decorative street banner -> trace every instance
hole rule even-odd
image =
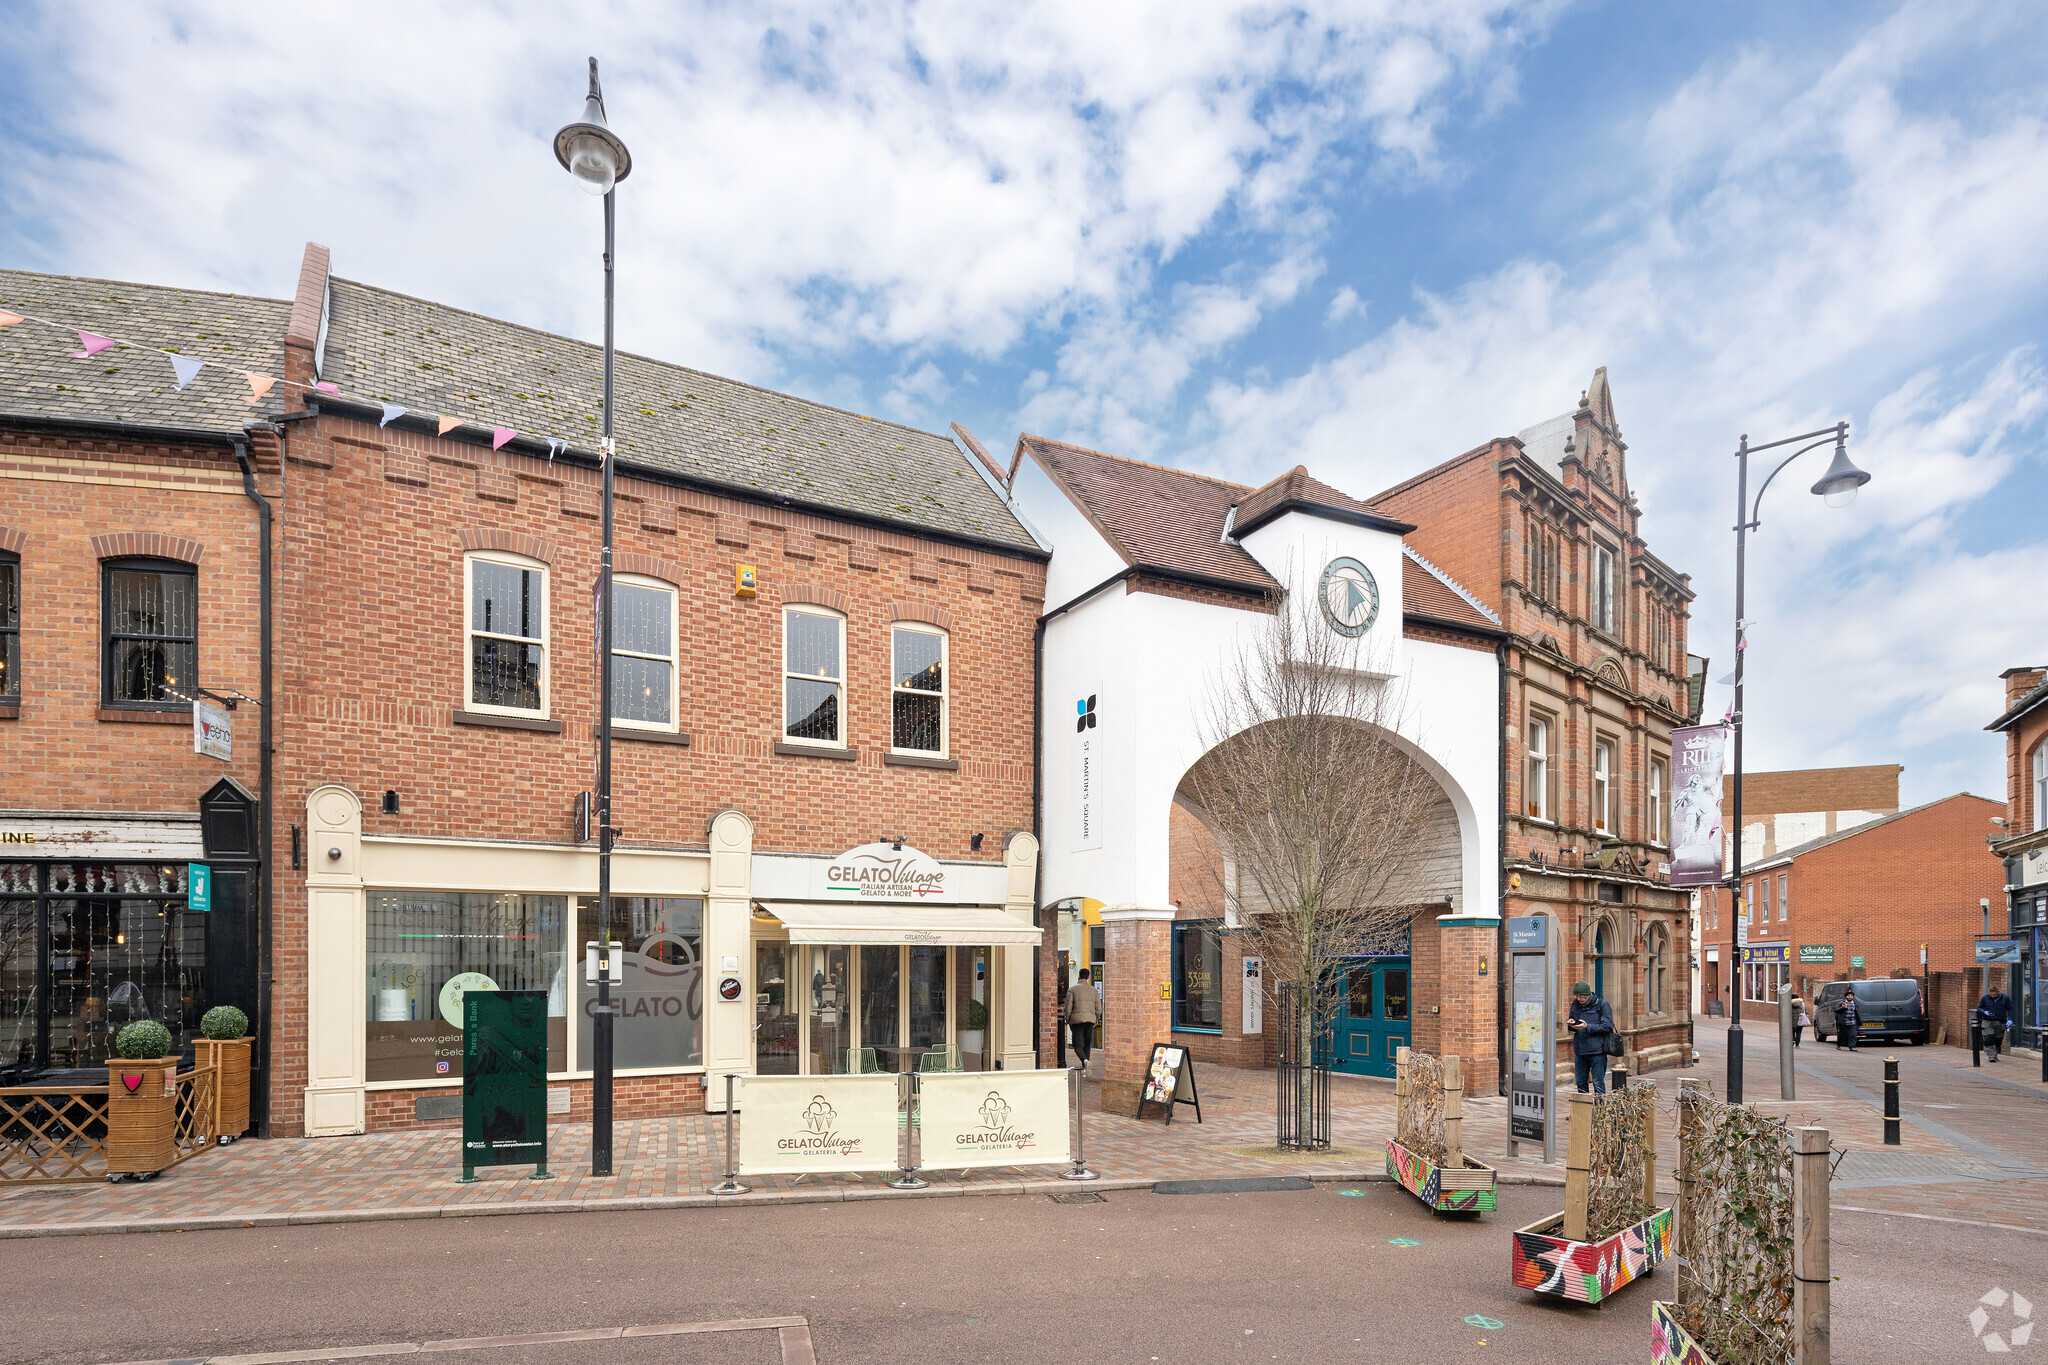
[[[1721,879],[1724,850],[1721,807],[1727,728],[1718,725],[1679,729],[1672,732],[1673,766],[1670,824],[1673,845],[1670,884],[1675,887],[1718,885]]]
[[[738,1079],[737,1097],[741,1113],[737,1170],[743,1174],[897,1170],[900,1166],[898,1147],[899,1080],[892,1074],[828,1076],[745,1076]]]
[[[1075,699],[1076,721],[1072,753],[1074,793],[1076,806],[1073,848],[1077,851],[1103,848],[1102,818],[1104,814],[1101,787],[1103,742],[1099,728],[1101,688],[1097,686]]]
[[[1063,1163],[1070,1160],[1069,1071],[1051,1069],[960,1073],[932,1073],[919,1076],[921,1129],[919,1167],[939,1170],[979,1167]]]

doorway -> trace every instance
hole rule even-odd
[[[1348,965],[1343,971],[1343,981],[1332,1024],[1332,1068],[1348,1074],[1393,1077],[1398,1049],[1409,1045],[1411,1033],[1410,960],[1404,956],[1363,960]]]

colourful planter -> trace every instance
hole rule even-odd
[[[1652,1346],[1651,1365],[1715,1365],[1713,1359],[1704,1352],[1679,1323],[1674,1305],[1652,1300]]]
[[[1564,1214],[1553,1215],[1514,1233],[1512,1280],[1514,1286],[1579,1302],[1599,1303],[1626,1285],[1651,1273],[1670,1253],[1673,1220],[1670,1208],[1662,1208],[1640,1223],[1597,1242],[1576,1242],[1561,1236]]]
[[[1387,1142],[1385,1162],[1388,1175],[1437,1213],[1473,1213],[1494,1211],[1497,1207],[1497,1171],[1467,1155],[1462,1169],[1451,1169],[1437,1164],[1390,1138]]]

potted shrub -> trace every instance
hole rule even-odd
[[[964,1053],[982,1054],[984,1031],[987,1025],[987,1010],[983,1002],[969,998],[965,1005],[965,1011],[957,1035],[959,1048]]]
[[[123,1027],[115,1041],[116,1059],[109,1062],[107,1126],[107,1171],[110,1182],[131,1175],[149,1178],[173,1163],[176,1153],[176,1076],[178,1061],[168,1029],[153,1020],[140,1020]]]
[[[222,1143],[231,1143],[249,1128],[249,1097],[253,1040],[245,1013],[234,1006],[218,1006],[207,1011],[200,1021],[201,1038],[194,1041],[196,1066],[215,1066],[214,1113],[208,1132]]]

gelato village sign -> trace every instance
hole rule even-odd
[[[832,861],[825,871],[824,894],[838,898],[900,900],[927,898],[943,899],[946,891],[947,870],[927,854],[906,845],[880,841],[852,849]]]

